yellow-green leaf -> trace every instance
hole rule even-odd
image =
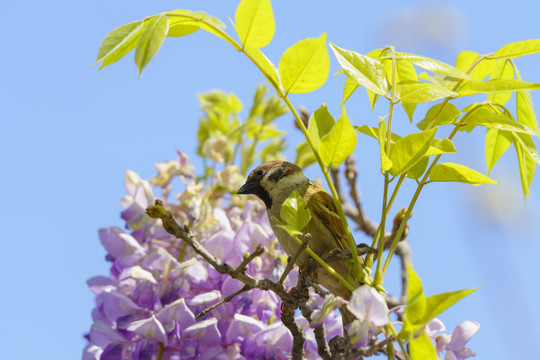
[[[316,158],[309,144],[305,141],[298,145],[296,149],[296,153],[295,164],[301,168],[304,169],[316,162]]]
[[[237,7],[235,15],[236,27],[237,32],[243,47],[261,48],[269,44],[273,37],[275,30],[275,26],[272,7],[270,0],[242,0]]]
[[[399,83],[403,81],[416,81],[419,80],[414,67],[410,62],[398,61],[396,63],[396,83]],[[401,105],[408,116],[410,121],[412,122],[415,109],[417,104],[413,102],[401,101]],[[387,76],[392,73],[391,69],[387,69],[389,64],[391,66],[392,62],[393,61],[389,60],[384,63]],[[388,81],[390,83],[393,81],[389,78]]]
[[[303,199],[299,194],[297,190],[294,190],[288,198],[284,202],[281,208],[280,213],[281,218],[289,225],[293,227],[296,230],[302,230],[309,222],[311,218],[311,214],[308,208],[306,203]]]
[[[540,39],[533,39],[529,40],[525,40],[512,43],[506,45],[500,48],[493,56],[493,58],[516,58],[521,56],[535,53],[540,51]]]
[[[146,25],[137,44],[137,48],[135,54],[135,62],[138,68],[140,77],[144,68],[154,56],[161,46],[167,35],[168,29],[168,20],[166,16],[160,15],[149,20]]]
[[[505,60],[497,60],[495,68],[490,77],[490,80],[514,80],[514,74],[511,63]],[[488,94],[488,100],[496,103],[504,105],[510,98],[513,92],[505,92],[499,93]]]
[[[433,167],[430,174],[430,181],[443,182],[461,182],[470,184],[476,186],[486,183],[493,184],[497,184],[497,182],[482,174],[463,165],[452,163],[440,163]]]
[[[364,125],[362,126],[354,126],[355,131],[365,134],[378,140],[379,138],[379,132],[378,128],[372,127],[367,126],[369,125]],[[398,135],[392,132],[391,137],[391,142],[392,144],[401,139],[401,136]]]
[[[391,147],[390,158],[394,166],[390,169],[390,173],[395,176],[406,172],[424,156],[425,156],[431,145],[437,129],[436,127],[430,130],[418,133],[412,133],[400,139]]]
[[[107,34],[100,47],[95,65],[103,61],[103,62],[99,69],[104,67],[117,61],[134,49],[139,39],[143,29],[144,21],[142,20],[123,25],[115,29],[108,34]]]
[[[495,69],[496,65],[496,61],[492,59],[482,58],[468,74],[471,77],[476,80],[482,80],[492,73]],[[470,51],[462,51],[458,56],[456,60],[456,68],[466,73],[470,68],[480,57],[480,55],[474,52]]]
[[[426,114],[425,118],[418,123],[417,126],[419,129],[424,130],[431,122],[431,127],[436,126],[450,124],[454,124],[458,117],[460,116],[461,112],[456,106],[451,103],[446,103],[441,109],[442,104],[437,104],[431,107]]]
[[[204,30],[224,40],[233,46],[236,50],[241,50],[241,47],[224,32],[225,24],[219,19],[202,11],[191,11],[184,15],[192,21],[185,24],[192,24],[200,27],[200,29]],[[164,14],[168,15],[176,13],[176,11],[166,13]],[[180,16],[182,17],[183,13],[179,12]]]
[[[536,163],[540,165],[540,158],[537,153],[535,146],[530,135],[525,134],[521,133],[512,132],[512,135],[514,139],[514,142],[518,142],[523,148],[523,149]]]
[[[459,95],[466,96],[464,95],[483,94],[494,94],[525,90],[533,90],[540,89],[540,83],[527,82],[516,80],[511,80],[495,79],[497,80],[481,81],[469,81],[463,84],[458,90]]]
[[[538,135],[537,131],[527,126],[515,121],[511,119],[505,115],[496,115],[492,114],[486,115],[485,112],[476,111],[466,119],[466,125],[478,125],[496,129],[500,130],[511,131],[532,135]]]
[[[195,23],[192,18],[170,15],[171,14],[191,14],[190,10],[173,10],[175,11],[168,12],[167,15],[169,26],[167,34],[168,37],[178,37],[185,36],[191,34],[195,32],[200,28],[200,24]]]
[[[324,136],[328,134],[335,125],[335,121],[331,114],[328,111],[327,106],[324,102],[324,104],[312,114],[308,126],[308,132],[313,143],[314,143],[315,149],[319,149],[319,142]]]
[[[347,76],[351,78],[359,84],[363,86],[367,89],[377,94],[384,95],[388,92],[388,86],[384,74],[384,67],[382,63],[369,56],[360,54],[350,50],[343,49],[331,43],[329,44],[334,53],[341,67]]]
[[[514,144],[516,151],[517,155],[523,194],[525,200],[530,193],[529,189],[535,172],[536,164],[533,158],[525,151],[523,146],[518,142],[514,140]]]
[[[518,91],[516,94],[516,106],[517,122],[521,123],[538,131],[538,126],[535,113],[533,103],[529,91]],[[522,80],[521,76],[518,69],[514,65],[513,69],[514,69],[517,80]]]
[[[492,128],[488,128],[486,133],[485,144],[485,154],[487,170],[488,175],[493,167],[498,161],[502,155],[506,152],[512,143],[512,139],[511,133],[506,131],[502,131]]]
[[[357,136],[348,118],[344,107],[342,107],[342,115],[327,134],[319,140],[319,151],[324,165],[332,167],[340,165],[355,149],[357,141]]]
[[[414,334],[416,326],[413,326],[420,324],[424,315],[426,307],[426,299],[423,290],[422,284],[420,279],[410,264],[409,262],[407,265],[408,279],[407,302],[404,314],[404,324],[399,334],[399,338],[405,340],[410,340]]]
[[[430,337],[423,331],[420,335],[414,338],[410,342],[410,354],[411,360],[438,360],[439,358],[437,354],[437,351]]]
[[[396,96],[402,101],[410,103],[419,103],[428,102],[447,97],[456,96],[458,95],[456,93],[443,87],[429,83],[414,81],[404,81],[396,85]]]
[[[293,93],[297,94],[310,92],[315,90],[324,84],[328,76],[329,70],[329,58],[326,47],[326,33],[324,33],[318,38],[308,38],[298,42],[286,50],[282,56],[279,63],[279,71],[283,87],[286,93]]]
[[[430,76],[427,72],[423,72],[419,74],[419,78],[425,80],[426,80],[434,84],[445,88],[449,90],[453,90],[457,84],[460,80],[460,79],[454,77],[442,75],[435,74]]]
[[[426,156],[422,157],[419,161],[408,170],[406,174],[407,177],[413,179],[417,179],[421,177],[424,173],[426,169],[429,162],[429,158],[426,154]],[[430,149],[433,148],[432,146]]]
[[[249,48],[245,50],[253,57],[253,59],[259,64],[260,64],[264,72],[263,74],[267,77],[269,81],[275,83],[278,87],[282,87],[281,86],[278,75],[278,71],[276,67],[264,54],[260,49],[256,48]]]
[[[346,77],[345,83],[344,85],[343,96],[341,104],[339,105],[340,107],[344,105],[344,104],[359,86],[359,84],[354,80],[348,77]],[[372,109],[373,111],[373,106]]]
[[[450,292],[448,292],[431,296],[426,299],[426,310],[423,316],[422,322],[426,324],[432,320],[457,302],[470,294],[478,289],[477,287],[472,289],[466,289]]]
[[[452,66],[434,59],[429,58],[417,55],[404,53],[396,53],[396,55],[399,59],[407,61],[419,67],[437,74],[445,75],[461,79],[469,80],[471,77],[460,70]]]
[[[432,145],[431,146],[428,150],[426,154],[426,156],[435,155],[439,155],[444,154],[453,153],[457,152],[452,141],[446,138],[441,140],[439,139],[433,139]]]

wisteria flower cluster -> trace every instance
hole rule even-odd
[[[83,354],[83,360],[138,359],[271,359],[287,358],[292,346],[292,336],[280,321],[280,298],[271,292],[255,289],[243,293],[209,311],[198,320],[195,316],[242,288],[242,283],[217,271],[199,258],[192,250],[164,231],[160,220],[154,220],[145,215],[145,210],[156,198],[152,189],[161,189],[163,195],[170,195],[172,178],[179,177],[185,188],[168,207],[175,210],[175,215],[190,226],[207,250],[232,266],[239,266],[245,253],[251,253],[259,244],[268,250],[249,263],[245,272],[255,278],[277,281],[283,271],[286,260],[272,232],[263,208],[258,202],[249,200],[236,203],[236,198],[227,197],[228,191],[237,188],[241,178],[237,168],[230,167],[206,179],[206,184],[198,181],[186,155],[179,152],[178,160],[157,165],[159,174],[148,183],[131,171],[127,171],[125,183],[128,195],[122,199],[122,217],[126,222],[126,231],[115,227],[100,229],[99,239],[107,251],[107,260],[111,262],[110,276],[96,276],[88,281],[89,288],[96,294],[96,306],[92,313],[94,323],[86,337],[90,341]],[[313,333],[305,319],[297,319],[307,336],[305,354],[306,358],[316,358],[317,347]],[[329,338],[342,333],[341,321],[336,312],[330,312],[324,321]],[[293,270],[285,287],[294,286],[297,273]]]
[[[96,306],[92,312],[93,323],[86,337],[89,342],[83,353],[83,360],[131,359],[135,360],[192,359],[290,359],[294,338],[281,320],[281,299],[275,293],[255,288],[247,291],[239,280],[219,272],[184,242],[165,231],[162,221],[147,216],[146,209],[156,201],[155,189],[160,191],[162,201],[169,198],[175,199],[165,203],[180,223],[187,224],[204,248],[215,257],[235,268],[242,264],[246,255],[254,253],[260,245],[267,251],[248,262],[243,271],[255,279],[277,282],[286,268],[287,258],[272,232],[265,210],[260,202],[231,196],[243,181],[237,166],[229,165],[205,178],[197,178],[193,167],[185,154],[178,152],[178,159],[155,165],[159,173],[149,181],[142,180],[136,173],[127,170],[125,180],[127,194],[122,200],[122,217],[126,223],[126,230],[114,227],[99,230],[100,241],[107,251],[107,259],[111,264],[110,276],[97,276],[87,281],[96,296]],[[371,286],[361,286],[353,292],[350,302],[328,293],[324,299],[312,292],[308,305],[315,310],[309,321],[298,314],[293,320],[305,335],[304,359],[318,358],[318,346],[313,329],[325,325],[326,341],[343,334],[342,322],[337,309],[344,305],[357,318],[348,327],[349,346],[355,354],[373,355],[384,341],[394,341],[384,329],[390,322],[388,306],[382,295]],[[426,325],[425,333],[435,340],[438,352],[448,360],[463,360],[476,354],[464,345],[478,329],[479,324],[468,321],[459,324],[452,335],[440,334],[446,328],[437,318]],[[297,270],[291,270],[284,285],[287,290],[296,285],[299,275]],[[172,179],[180,179],[184,190],[180,193],[172,194]]]

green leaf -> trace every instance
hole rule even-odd
[[[407,303],[404,313],[404,323],[398,336],[401,339],[410,340],[416,331],[417,326],[414,325],[421,323],[426,309],[426,299],[423,290],[422,284],[420,279],[410,264],[409,262],[407,265],[408,276]]]
[[[396,84],[405,81],[412,81],[416,82],[418,79],[416,72],[413,65],[409,62],[397,61],[396,64]],[[408,116],[410,121],[412,122],[414,112],[416,107],[416,103],[412,102],[401,101],[401,105]],[[391,75],[391,69],[386,68],[388,63],[391,67],[392,61],[386,61],[384,64],[385,66],[387,77],[389,73]],[[389,78],[388,81],[390,83],[393,81]]]
[[[454,124],[458,117],[460,116],[461,112],[456,106],[451,103],[447,103],[441,108],[442,104],[437,104],[431,107],[426,114],[425,118],[418,123],[416,127],[424,131],[434,118],[436,119],[431,126],[436,126],[450,124]]]
[[[469,80],[471,77],[460,70],[452,66],[434,59],[429,58],[417,55],[410,54],[404,53],[396,53],[396,57],[409,62],[419,67],[437,74],[445,75],[461,79]]]
[[[168,20],[166,16],[160,15],[149,20],[146,25],[137,44],[137,48],[135,54],[135,62],[138,68],[140,77],[145,66],[147,65],[157,52],[161,46],[167,35],[168,29]]]
[[[282,158],[281,152],[286,149],[285,141],[282,137],[281,139],[275,139],[272,141],[264,148],[259,156],[263,163],[270,161],[275,160]]]
[[[517,91],[516,94],[516,104],[517,122],[521,123],[538,131],[538,126],[534,109],[533,103],[529,91]],[[515,71],[517,80],[522,80],[521,76],[517,68],[518,67],[513,66]]]
[[[379,137],[378,138],[380,150],[381,164],[381,168],[383,171],[387,171],[391,169],[393,164],[386,152],[386,143],[387,145],[386,139],[387,135],[386,124],[384,119],[380,119],[378,133]]]
[[[514,74],[511,63],[505,60],[496,60],[496,66],[490,77],[490,80],[514,80]],[[511,98],[512,92],[504,92],[500,93],[488,94],[488,101],[490,101],[503,105]]]
[[[393,166],[390,170],[390,173],[395,176],[406,172],[426,154],[430,147],[437,129],[436,127],[431,130],[418,133],[413,133],[406,136],[397,141],[392,147],[390,156]]]
[[[484,112],[475,111],[474,113],[467,118],[465,123],[468,125],[478,125],[486,127],[500,130],[511,131],[533,135],[539,135],[534,129],[515,121],[504,115],[487,114]]]
[[[430,337],[423,331],[420,335],[410,341],[410,352],[411,360],[438,360],[439,358],[437,354],[437,351]]]
[[[355,131],[365,134],[378,140],[379,138],[379,132],[378,128],[372,127],[367,126],[369,125],[364,125],[360,127],[354,126]],[[391,144],[393,144],[397,141],[401,139],[402,137],[392,132],[391,137]]]
[[[516,152],[518,158],[518,162],[522,187],[523,192],[525,201],[530,192],[529,189],[534,175],[536,164],[533,158],[525,151],[523,146],[518,142],[514,141]]]
[[[497,80],[481,81],[469,81],[463,84],[458,90],[459,95],[464,96],[478,94],[494,94],[525,90],[533,90],[540,89],[540,83],[534,83],[515,80],[511,80],[495,79]]]
[[[429,162],[429,158],[428,156],[424,156],[414,165],[407,171],[406,176],[409,178],[413,179],[417,179],[421,177],[424,173],[426,169]],[[430,149],[433,148],[432,146]]]
[[[456,86],[459,81],[461,81],[460,79],[453,77],[434,74],[436,75],[430,75],[425,72],[423,72],[419,74],[419,78],[425,80],[426,80],[434,84],[445,88],[449,90],[453,90]]]
[[[493,58],[517,58],[521,56],[535,53],[540,51],[540,39],[533,39],[529,40],[525,40],[512,43],[506,45],[499,49],[493,56]]]
[[[329,133],[320,139],[319,150],[324,165],[332,167],[340,165],[355,149],[357,141],[357,136],[348,118],[344,107],[342,107],[342,115],[334,125]]]
[[[340,48],[330,42],[330,46],[343,70],[347,76],[374,93],[384,95],[388,92],[388,86],[384,74],[384,67],[382,63],[366,55],[359,54],[353,51]]]
[[[402,102],[415,103],[419,103],[428,102],[447,97],[457,96],[456,93],[443,87],[429,83],[414,81],[405,81],[396,85],[396,92],[397,96]]]
[[[168,37],[179,37],[188,35],[193,33],[200,29],[200,24],[194,23],[192,19],[185,17],[167,15],[169,26],[167,34]],[[166,13],[168,14],[191,14],[191,11],[185,10],[176,10]]]
[[[426,154],[426,156],[435,155],[439,155],[444,154],[453,153],[457,152],[452,141],[446,138],[441,140],[439,139],[433,139],[432,145],[431,146],[428,150]]]
[[[345,82],[344,86],[343,95],[342,101],[339,107],[343,106],[344,104],[350,97],[359,86],[359,84],[354,80],[348,77],[347,76]],[[373,109],[373,105],[375,104],[372,104],[372,111]]]
[[[530,135],[520,133],[512,132],[512,135],[514,139],[514,142],[518,142],[522,146],[524,151],[538,164],[540,165],[540,158],[537,153],[536,149],[531,137]]]
[[[115,29],[108,34],[107,34],[100,47],[96,61],[93,65],[103,62],[99,69],[100,69],[117,61],[134,49],[143,29],[144,21],[142,20],[123,25]]]
[[[452,163],[440,163],[433,167],[430,174],[430,181],[443,182],[461,182],[470,184],[476,186],[486,183],[497,184],[497,182],[482,174],[463,165]]]
[[[432,320],[460,300],[478,289],[477,287],[473,289],[466,289],[434,295],[427,298],[426,309],[423,318],[423,323],[426,324]]]
[[[410,323],[417,323],[421,321],[425,312],[427,302],[424,293],[422,283],[419,277],[414,270],[409,262],[407,265],[408,273],[408,278],[409,282],[407,298],[407,306],[405,310],[404,315]]]
[[[314,143],[315,149],[319,149],[319,142],[323,137],[329,133],[334,126],[336,122],[332,116],[328,111],[326,104],[322,104],[320,108],[313,112],[308,125],[308,132],[313,143]]]
[[[170,17],[178,17],[186,19],[185,25],[192,25],[197,26],[201,29],[218,37],[224,40],[230,44],[238,50],[241,49],[236,42],[223,32],[224,27],[225,29],[225,24],[219,19],[202,11],[188,11],[186,14],[184,10],[175,10],[164,14]]]
[[[488,175],[493,167],[498,161],[502,155],[506,152],[512,143],[512,137],[510,132],[504,131],[500,131],[496,129],[492,128],[488,128],[486,133],[485,144],[485,154],[487,170]]]
[[[247,47],[260,48],[268,45],[271,41],[275,32],[275,26],[272,7],[269,0],[242,0],[237,7],[235,15],[236,27],[237,32],[243,47]]]
[[[468,74],[470,77],[476,80],[482,80],[492,73],[495,69],[496,65],[496,60],[484,58],[475,65],[475,66]],[[458,56],[456,60],[456,68],[466,73],[470,68],[480,57],[480,55],[474,52],[470,51],[462,51]]]
[[[283,87],[286,93],[293,93],[297,94],[310,92],[315,90],[324,84],[328,76],[329,70],[329,59],[326,47],[326,33],[324,33],[318,38],[308,38],[298,42],[286,50],[282,56],[279,63],[279,71]]]
[[[305,141],[297,145],[296,152],[296,157],[294,163],[301,168],[304,169],[316,162],[316,158],[309,144]]]
[[[294,190],[288,198],[284,202],[281,208],[280,214],[282,219],[289,225],[298,230],[302,230],[309,222],[311,218],[311,214],[308,208],[306,203],[303,199],[299,194],[297,190]]]
[[[260,49],[256,48],[249,48],[245,50],[253,57],[253,59],[259,64],[260,64],[263,69],[266,73],[265,75],[272,84],[272,82],[280,86],[281,86],[278,75],[278,71],[276,67],[264,54]]]

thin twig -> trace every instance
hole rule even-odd
[[[194,318],[199,319],[206,315],[207,313],[223,303],[229,302],[235,297],[247,291],[252,290],[246,284],[244,287],[232,294],[224,298],[224,299],[204,310]]]
[[[252,261],[255,257],[259,256],[264,252],[264,248],[259,245],[258,245],[256,249],[252,253],[245,257],[240,265],[236,268],[235,272],[231,275],[233,278],[237,276],[239,272],[243,272],[248,263]]]
[[[350,193],[349,194],[353,200],[357,213],[358,220],[357,223],[360,229],[365,232],[368,236],[374,237],[377,231],[378,225],[367,217],[365,213],[363,212],[360,200],[360,196],[357,187],[357,178],[358,172],[355,163],[355,157],[351,155],[346,158],[345,163],[345,176],[348,182],[349,188]]]
[[[282,286],[287,276],[293,268],[296,261],[299,256],[304,250],[307,246],[311,238],[311,234],[304,234],[304,239],[301,245],[297,250],[293,256],[288,259],[288,261],[287,265],[278,282],[276,283],[280,286]]]
[[[147,208],[146,211],[149,216],[153,218],[159,218],[162,220],[164,229],[169,233],[187,242],[193,249],[200,256],[220,273],[232,276],[236,269],[216,258],[205,249],[199,242],[187,226],[183,227],[179,225],[169,211],[164,208],[161,200],[156,200],[155,205]],[[294,302],[294,299],[287,293],[283,287],[276,284],[268,279],[257,280],[245,273],[239,272],[233,277],[242,282],[250,288],[257,288],[263,290],[271,290],[277,294],[282,300],[286,300]]]

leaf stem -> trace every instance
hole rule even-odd
[[[383,275],[385,274],[389,265],[390,261],[401,238],[405,229],[408,220],[411,214],[415,204],[424,185],[430,182],[428,180],[431,171],[436,164],[439,160],[443,154],[440,154],[436,156],[424,175],[418,186],[408,207],[394,239],[388,255],[385,262],[383,269]],[[471,113],[479,107],[484,105],[478,105],[467,112],[459,122],[455,126],[448,138],[451,141],[455,135],[464,122]]]

